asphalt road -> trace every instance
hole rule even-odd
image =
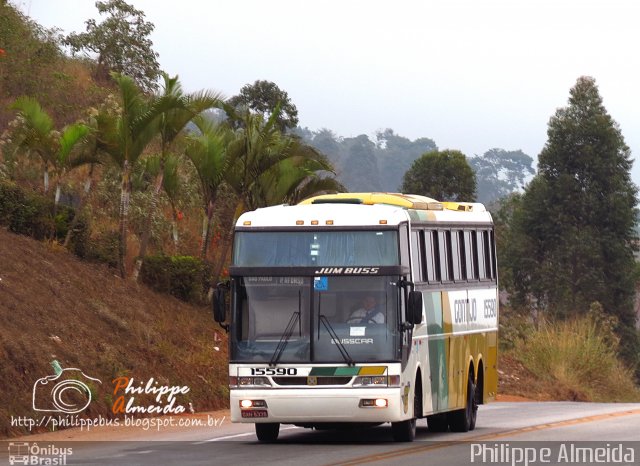
[[[130,437],[127,442],[40,442],[43,447],[53,443],[59,448],[73,447],[73,453],[63,458],[67,464],[104,465],[240,465],[266,464],[314,466],[321,465],[391,464],[396,465],[461,465],[484,464],[524,465],[551,464],[640,464],[640,404],[614,404],[551,402],[497,403],[479,407],[477,429],[468,433],[430,433],[424,420],[419,421],[416,439],[413,443],[396,443],[392,441],[389,425],[354,431],[318,431],[282,425],[279,441],[274,444],[257,443],[252,424],[232,424],[227,421],[216,427],[187,429],[179,432],[146,433]],[[6,447],[2,447],[1,464],[7,464]]]

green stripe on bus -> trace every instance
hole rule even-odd
[[[333,376],[335,373],[336,367],[313,367],[309,375],[312,376]]]

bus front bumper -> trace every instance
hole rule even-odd
[[[251,423],[262,422],[295,424],[312,423],[346,423],[351,422],[368,423],[396,422],[411,418],[412,409],[408,402],[408,390],[397,388],[356,388],[326,389],[322,388],[288,389],[230,389],[231,421]],[[243,401],[247,405],[250,400],[251,407],[242,408]],[[376,406],[377,403],[384,406]]]

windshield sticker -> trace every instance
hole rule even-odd
[[[350,327],[350,336],[365,336],[365,331],[366,327],[361,326],[363,327],[357,326],[359,327]]]
[[[328,277],[324,276],[320,277],[314,277],[314,290],[317,291],[327,291],[328,289]]]

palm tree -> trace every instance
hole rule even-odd
[[[283,135],[277,125],[277,119],[280,112],[277,107],[266,122],[261,114],[247,113],[239,116],[231,109],[232,118],[238,118],[242,120],[241,128],[237,131],[236,136],[228,146],[230,165],[226,178],[229,185],[235,192],[239,199],[238,210],[240,214],[246,208],[252,209],[260,204],[259,178],[289,156],[288,150],[292,139]]]
[[[180,179],[179,168],[183,162],[179,156],[172,153],[168,153],[164,162],[162,178],[162,189],[166,195],[172,210],[172,236],[174,244],[174,250],[177,251],[178,241],[177,221],[179,212],[178,207],[179,198],[181,183]],[[141,178],[145,178],[145,175],[149,175],[157,179],[161,164],[161,154],[155,154],[144,158],[144,162],[145,166]],[[150,224],[151,219],[147,220]]]
[[[261,175],[253,186],[254,193],[251,197],[254,201],[252,205],[247,206],[251,209],[284,203],[295,204],[308,197],[329,192],[341,192],[347,190],[331,175],[335,175],[334,168],[325,156],[314,148],[303,143],[297,138],[289,137],[290,141],[286,150],[288,157],[282,160]]]
[[[174,99],[148,99],[131,78],[127,76],[114,73],[113,78],[117,84],[122,106],[116,116],[102,115],[98,122],[98,137],[101,149],[107,153],[121,172],[121,191],[119,231],[120,232],[119,259],[120,275],[126,278],[126,267],[125,263],[127,251],[128,217],[131,193],[131,177],[132,171],[147,146],[159,132],[160,115],[167,111],[178,106]]]
[[[47,112],[43,110],[36,99],[29,97],[20,97],[11,105],[12,109],[17,110],[20,123],[14,134],[14,139],[18,149],[28,154],[35,154],[40,158],[43,164],[43,181],[45,194],[49,191],[51,170],[56,176],[56,182],[55,205],[57,205],[60,197],[61,189],[60,182],[66,171],[90,162],[83,151],[74,157],[74,150],[81,141],[85,139],[90,130],[86,125],[79,123],[68,125],[61,132],[55,131],[53,121]]]
[[[86,124],[90,130],[81,145],[81,149],[84,155],[85,162],[89,164],[89,169],[84,184],[83,190],[80,196],[80,201],[71,224],[67,232],[64,243],[64,248],[68,247],[80,218],[80,214],[89,198],[89,196],[93,183],[93,176],[96,164],[102,164],[102,148],[98,136],[101,121],[109,118],[110,106],[111,97],[98,109],[90,109]]]
[[[158,128],[160,138],[161,150],[158,169],[154,185],[146,227],[143,231],[139,250],[133,275],[135,281],[138,277],[150,238],[151,226],[150,218],[157,208],[159,193],[163,186],[163,180],[165,172],[164,167],[172,144],[182,132],[189,122],[204,111],[221,104],[221,98],[219,94],[206,91],[185,95],[178,80],[178,76],[171,78],[168,74],[163,73],[164,83],[163,92],[160,96],[156,97],[158,105],[166,106],[166,110],[159,115]]]
[[[342,187],[315,174],[319,170],[332,172],[328,162],[318,153],[310,147],[304,145],[297,139],[282,133],[277,124],[280,108],[276,107],[270,117],[265,121],[262,115],[249,113],[238,114],[235,109],[225,105],[225,109],[230,118],[240,120],[239,128],[227,148],[227,156],[228,166],[225,175],[226,184],[234,191],[238,199],[234,214],[223,228],[221,252],[212,274],[216,279],[221,273],[232,239],[233,228],[235,221],[243,211],[295,199],[297,195],[301,195],[305,185],[318,186],[324,183],[327,189],[338,190]]]
[[[191,160],[197,172],[200,181],[203,204],[205,213],[203,223],[200,257],[205,260],[211,234],[213,214],[220,187],[226,180],[226,176],[230,163],[228,148],[233,134],[226,126],[217,125],[201,117],[193,119],[201,134],[191,136],[185,151],[186,156]]]
[[[172,209],[172,237],[174,245],[174,254],[176,254],[178,250],[178,243],[179,239],[178,224],[180,214],[178,208],[178,198],[180,185],[180,181],[178,169],[181,161],[179,157],[170,153],[165,161],[163,180],[163,189],[166,194]]]

